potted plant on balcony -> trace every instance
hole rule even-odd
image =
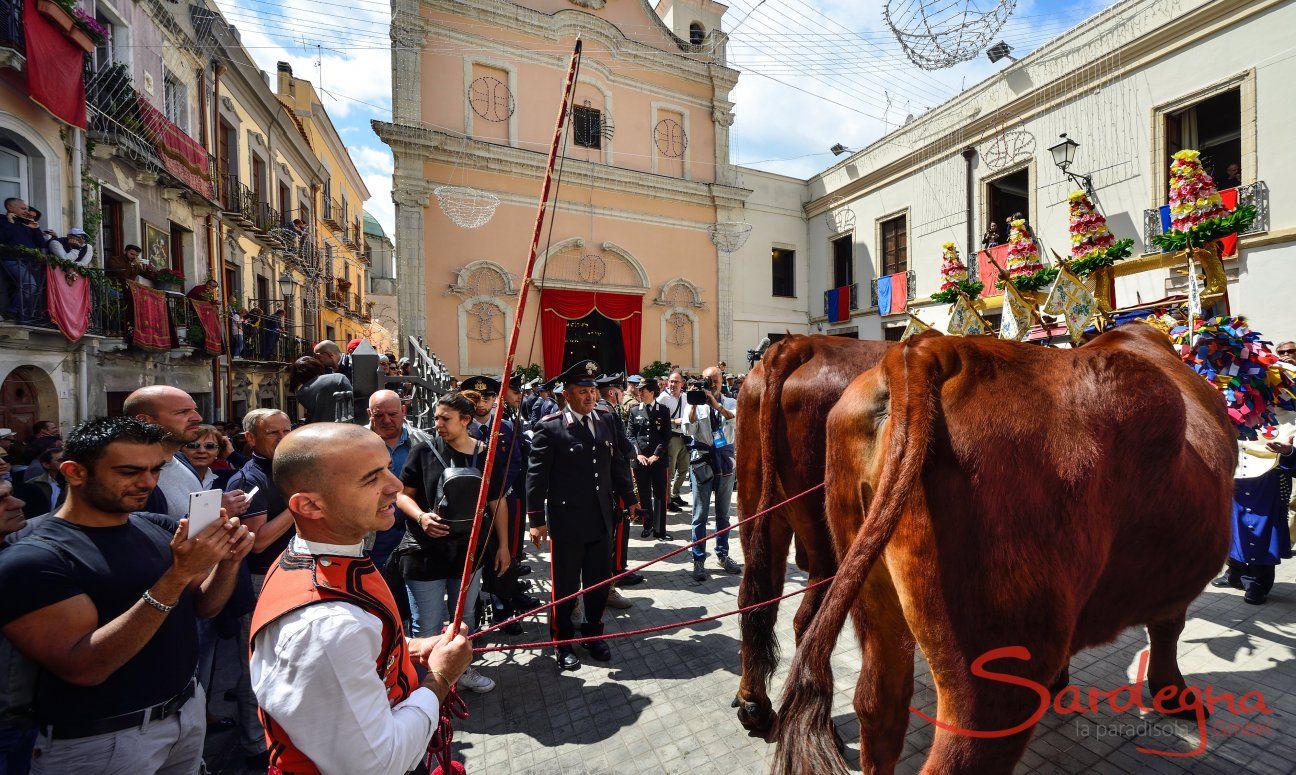
[[[74,24],[74,19],[72,13],[73,3],[69,0],[37,0],[37,10],[65,32],[71,30]]]
[[[87,53],[93,52],[96,47],[107,41],[111,33],[93,17],[78,7],[73,7],[72,12],[74,19],[74,26],[68,32],[68,37]]]
[[[152,279],[156,287],[162,290],[179,290],[183,285],[185,278],[183,273],[173,269],[167,268],[161,268],[154,271]]]
[[[349,291],[352,286],[352,282],[344,279],[337,280],[337,285],[340,290],[344,292]]]

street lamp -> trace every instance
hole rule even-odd
[[[853,152],[851,149],[839,143],[833,145],[830,149],[834,156],[839,156],[845,153]]]
[[[292,296],[295,286],[295,282],[289,273],[284,272],[278,280],[278,285],[282,296],[287,297]]]
[[[1074,161],[1079,144],[1062,132],[1060,141],[1048,149],[1052,155],[1055,164],[1068,178],[1082,186],[1091,199],[1094,195],[1091,175],[1072,172],[1070,168]]]

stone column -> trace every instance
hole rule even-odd
[[[424,228],[424,209],[429,205],[429,197],[422,187],[407,181],[396,181],[392,194],[395,205],[395,247],[398,283],[397,298],[398,330],[405,336],[427,336],[427,324],[424,310],[426,295],[425,281]],[[404,351],[403,343],[399,350]]]

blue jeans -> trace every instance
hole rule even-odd
[[[715,498],[715,524],[718,531],[730,526],[729,511],[735,478],[733,474],[722,476],[713,475],[706,483],[699,483],[690,468],[690,483],[692,490],[692,508],[691,541],[698,541],[708,534],[706,528],[712,494]],[[729,531],[715,537],[715,552],[718,557],[727,557],[729,548]],[[705,542],[691,548],[694,558],[700,559],[706,557]]]
[[[411,609],[411,637],[430,637],[440,634],[452,616],[459,590],[459,578],[424,581],[405,579]],[[474,609],[482,581],[481,570],[473,575],[465,605],[464,621],[469,625],[470,632],[476,630]]]
[[[33,750],[37,735],[37,729],[12,726],[0,726],[0,775],[27,775],[30,770]]]

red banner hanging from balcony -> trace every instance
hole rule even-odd
[[[89,326],[91,306],[90,283],[85,277],[53,267],[46,267],[46,299],[49,318],[54,322],[69,341],[75,343],[84,335]]]
[[[62,29],[36,10],[36,0],[24,0],[24,21],[26,41],[26,70],[28,95],[60,121],[84,129],[87,125],[87,113],[85,89],[82,73],[86,53],[65,35]]]
[[[204,336],[204,348],[209,353],[218,355],[223,351],[222,334],[222,327],[218,307],[214,304],[189,298],[189,301],[202,328]]]
[[[543,289],[541,295],[541,327],[545,374],[548,379],[561,373],[566,343],[567,321],[579,320],[592,312],[596,312],[619,324],[627,374],[637,373],[640,367],[642,316],[642,297],[638,295],[573,290]]]
[[[215,195],[211,181],[210,158],[206,150],[179,127],[170,121],[142,95],[138,95],[138,104],[148,136],[157,146],[158,153],[166,170],[193,190],[210,200],[214,200]]]
[[[1002,295],[1003,291],[995,287],[995,283],[999,280],[999,271],[993,262],[997,262],[999,267],[1007,268],[1007,256],[1009,245],[1005,243],[1000,245],[979,251],[977,255],[977,275],[974,279],[980,280],[984,285],[981,297],[992,297]]]
[[[145,350],[164,352],[172,348],[171,328],[166,295],[161,291],[132,282],[128,282],[131,312],[131,325],[130,338],[132,345]]]

